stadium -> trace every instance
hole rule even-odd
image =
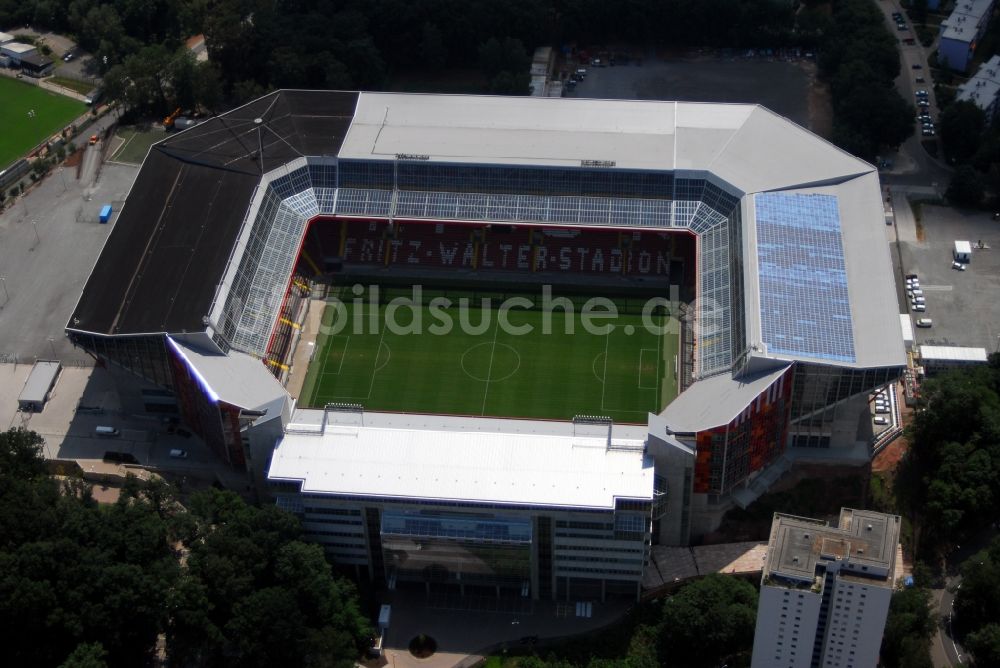
[[[281,90],[161,141],[148,154],[66,331],[73,341],[98,358],[173,394],[183,419],[219,458],[303,518],[306,529],[338,562],[389,586],[422,586],[433,596],[484,594],[523,599],[639,594],[652,545],[684,545],[716,528],[726,509],[749,504],[804,451],[816,461],[868,460],[871,434],[858,426],[870,391],[896,380],[905,362],[876,169],[757,105]]]

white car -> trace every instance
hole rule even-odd
[[[957,261],[953,261],[952,266],[952,268],[961,271],[965,271],[966,269],[966,265]]]
[[[919,287],[915,287],[908,291],[908,295],[910,298],[917,297],[923,297],[923,291]]]
[[[928,318],[921,318],[916,320],[915,325],[922,328],[928,328],[932,327],[932,319]]]
[[[887,425],[889,424],[889,420],[887,418],[880,416],[876,416],[873,421],[875,425]]]
[[[920,296],[914,296],[911,301],[915,305],[922,305],[926,304],[926,301],[924,297]]]
[[[912,303],[911,306],[912,310],[916,312],[925,312],[926,310],[926,304],[920,304]]]

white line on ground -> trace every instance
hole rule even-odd
[[[379,370],[378,363],[378,359],[381,352],[385,331],[387,328],[385,322],[380,319],[379,324],[381,330],[379,342],[376,348],[376,352],[374,357],[373,366],[369,391],[364,400],[369,400],[372,393],[376,375]]]
[[[605,398],[605,392],[607,385],[607,374],[608,354],[611,329],[610,328],[606,336],[605,353],[603,376],[604,380],[602,384],[601,407],[601,411],[606,411],[604,406]]]
[[[485,415],[485,410],[491,379],[492,370],[494,361],[497,342],[497,338],[499,327],[499,317],[497,317],[494,332],[492,344],[490,361],[487,374],[486,379],[481,415]]]
[[[643,365],[643,354],[647,352],[653,352],[657,360],[656,377],[658,380],[659,376],[659,351],[656,349],[644,349],[640,349],[639,372],[639,376],[638,389],[655,390],[659,387],[655,385],[652,387],[642,385]]]

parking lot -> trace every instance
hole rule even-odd
[[[822,86],[813,85],[813,61],[803,60],[791,62],[774,59],[729,59],[708,55],[687,58],[664,60],[647,59],[640,65],[633,64],[596,68],[588,65],[586,78],[568,95],[574,97],[611,99],[635,99],[735,103],[758,103],[824,136],[829,133],[829,103]]]
[[[902,273],[917,273],[926,299],[927,312],[912,314],[915,319],[919,317],[931,318],[933,327],[914,329],[916,343],[986,348],[989,353],[997,351],[1000,334],[1000,303],[995,298],[1000,288],[1000,221],[993,221],[991,214],[924,205],[922,209],[923,241],[901,241],[893,261],[902,263]],[[952,253],[956,239],[970,241],[973,247],[972,258],[965,272],[952,269]],[[907,312],[907,302],[899,287],[901,312]],[[975,248],[980,240],[986,248]],[[902,285],[902,278],[897,276],[898,284]]]
[[[36,358],[55,359],[72,364],[88,364],[92,358],[71,346],[65,335],[66,324],[113,225],[98,224],[98,213],[103,204],[112,204],[116,216],[137,173],[137,168],[125,165],[106,165],[98,171],[99,145],[90,149],[84,157],[78,181],[76,167],[60,167],[29,193],[0,214],[0,324],[0,360],[16,359],[22,363],[32,363]]]

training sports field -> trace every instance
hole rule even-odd
[[[567,420],[578,414],[608,416],[619,422],[644,423],[648,411],[658,411],[676,396],[677,327],[667,327],[667,334],[643,328],[641,315],[620,315],[613,320],[591,320],[595,326],[614,325],[608,333],[597,334],[586,331],[579,311],[570,315],[559,309],[551,314],[549,333],[545,333],[545,315],[541,311],[513,309],[506,313],[508,323],[519,330],[530,326],[533,332],[524,334],[501,325],[497,310],[470,308],[466,319],[483,331],[471,331],[459,325],[459,308],[442,310],[455,324],[447,333],[433,333],[430,326],[441,323],[427,306],[417,307],[421,323],[420,334],[402,332],[386,323],[413,324],[410,309],[387,312],[387,306],[349,303],[327,307],[300,401],[302,405],[320,407],[328,403],[357,403],[370,410],[553,419]],[[331,326],[338,317],[348,324],[335,334]],[[658,325],[667,322],[666,316],[652,316]],[[567,322],[572,325],[572,334],[566,333]]]
[[[6,168],[48,137],[56,133],[86,111],[86,105],[73,99],[47,91],[39,87],[6,77],[0,77],[0,171]],[[35,116],[28,116],[33,109]]]

